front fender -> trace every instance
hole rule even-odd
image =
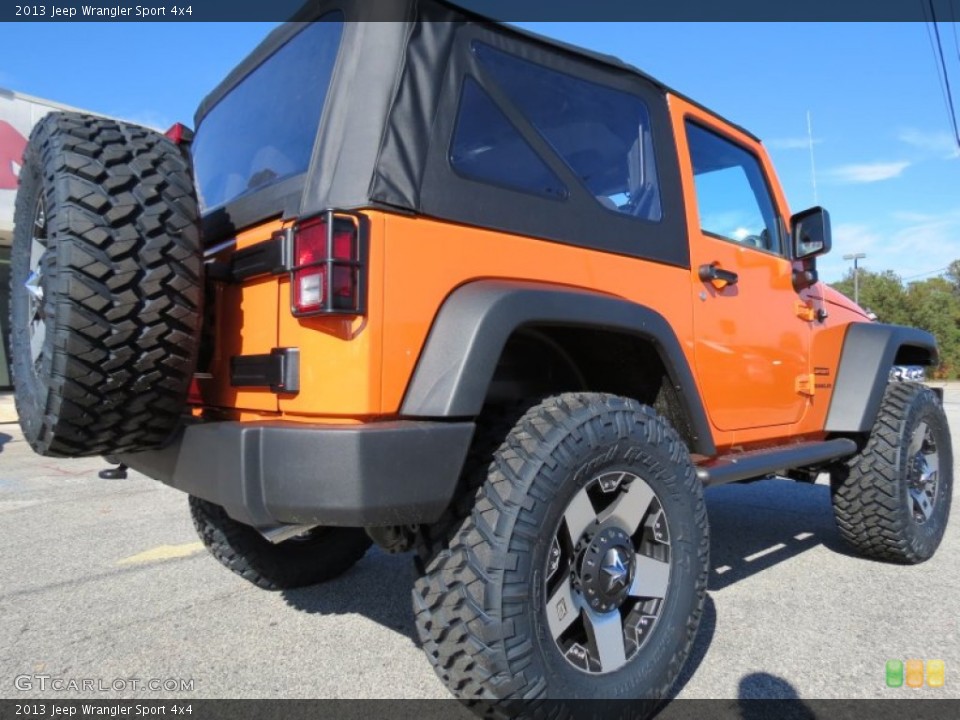
[[[854,433],[869,432],[873,427],[889,377],[890,368],[898,361],[927,366],[939,364],[939,356],[935,337],[929,333],[915,328],[875,323],[851,323],[846,331],[834,388],[824,430],[831,432]]]

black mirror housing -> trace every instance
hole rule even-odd
[[[832,242],[829,213],[822,207],[817,206],[795,214],[791,220],[791,226],[792,250],[794,259],[801,260],[811,259],[829,252],[832,246]]]

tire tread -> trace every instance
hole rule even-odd
[[[200,539],[215,559],[234,573],[260,588],[273,591],[297,588],[321,583],[339,576],[355,565],[365,554],[372,542],[361,528],[323,528],[324,534],[303,544],[290,543],[272,544],[253,528],[230,518],[222,507],[190,495],[189,504],[193,523]]]
[[[48,284],[54,284],[48,304],[48,333],[53,332],[48,393],[38,409],[40,417],[25,429],[28,441],[40,454],[75,457],[139,451],[163,445],[179,425],[198,352],[203,280],[198,208],[189,163],[174,144],[157,132],[119,121],[70,112],[51,112],[34,129],[26,152],[25,166],[36,166],[42,175],[49,243]],[[16,211],[17,225],[32,224],[31,198],[20,192]],[[29,349],[18,342],[13,353],[27,353],[27,359],[14,363],[14,375],[30,372]],[[30,415],[30,403],[17,392],[18,411]]]
[[[676,432],[648,406],[612,395],[593,393],[570,393],[552,397],[526,411],[493,455],[486,478],[477,491],[473,506],[446,547],[435,553],[423,567],[413,592],[416,626],[424,650],[435,671],[457,697],[468,700],[533,700],[546,698],[548,690],[545,679],[527,671],[534,648],[532,640],[517,632],[513,618],[527,599],[527,578],[517,565],[517,553],[531,550],[542,530],[529,510],[532,502],[550,500],[543,489],[534,486],[535,469],[543,463],[562,462],[573,456],[577,442],[597,442],[597,424],[614,423],[624,435],[628,423],[641,422],[649,442],[667,446],[671,459],[686,466],[681,485],[697,497],[696,522],[701,530],[698,556],[702,562],[697,574],[699,598],[696,610],[688,620],[682,646],[670,659],[665,681],[652,692],[657,699],[667,694],[692,646],[702,612],[708,574],[709,543],[706,512],[698,482],[684,444]],[[580,424],[585,414],[593,414],[588,422]],[[582,435],[571,432],[580,425]]]
[[[903,425],[913,405],[924,400],[924,394],[936,402],[930,389],[918,383],[893,381],[887,387],[873,429],[863,449],[849,459],[832,476],[832,500],[835,520],[841,537],[862,556],[884,561],[912,564],[926,560],[930,555],[920,552],[911,539],[912,519],[902,500],[902,466],[906,461],[901,456],[904,433]]]

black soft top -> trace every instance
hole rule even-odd
[[[343,0],[336,2],[315,0],[304,4],[288,22],[273,31],[212,91],[202,100],[195,114],[194,120],[197,127],[208,110],[241,80],[302,28],[303,23],[315,20],[333,8],[344,8],[352,4],[347,20],[395,23],[393,31],[403,36],[409,35],[409,25],[416,20],[418,6],[433,4],[448,7],[451,17],[457,16],[461,22],[484,22],[494,24],[515,35],[642,77],[665,92],[675,95],[699,107],[703,105],[618,57],[567,43],[500,22],[447,0]],[[723,117],[724,122],[754,139],[760,141],[753,133]],[[704,108],[720,117],[716,112]]]
[[[634,256],[683,267],[689,265],[686,226],[678,162],[666,98],[667,86],[616,58],[561,43],[487,19],[444,0],[314,0],[301,8],[291,21],[277,28],[203,100],[194,118],[200,134],[205,116],[227,93],[310,22],[337,10],[345,21],[340,48],[307,172],[264,188],[211,211],[205,219],[205,239],[212,244],[269,217],[303,218],[331,209],[382,208]],[[448,146],[464,77],[496,93],[468,47],[477,40],[526,60],[640,97],[648,108],[663,214],[655,223],[607,211],[568,174],[572,193],[563,203],[538,198],[468,180],[451,171]],[[521,127],[515,108],[501,107]],[[549,161],[560,175],[570,171]]]

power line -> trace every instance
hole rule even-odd
[[[944,267],[929,271],[906,277],[901,278],[901,281],[906,281],[915,279],[930,275],[938,274],[944,272],[949,269],[949,266],[944,266]]]
[[[960,60],[960,40],[958,37],[956,17],[954,9],[954,4],[953,0],[950,0],[949,4],[951,20],[951,24],[958,60]]]
[[[933,55],[938,81],[941,91],[941,96],[944,103],[944,107],[949,116],[951,110],[947,100],[947,96],[940,65],[937,64],[937,54],[933,34],[930,27],[930,22],[927,18],[927,7],[923,0],[919,0],[925,20],[925,27],[928,37]]]
[[[954,133],[954,138],[960,148],[960,130],[958,127],[954,103],[952,97],[952,92],[943,51],[942,44],[936,18],[933,0],[928,0],[928,4],[930,12],[932,25],[936,40],[936,53],[939,57],[939,61],[943,72],[943,82],[945,86],[949,114]]]

